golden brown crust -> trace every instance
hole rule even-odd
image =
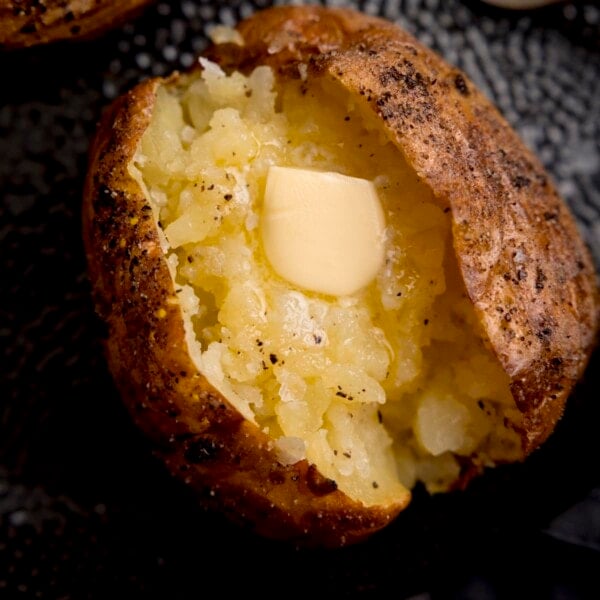
[[[284,539],[303,545],[339,546],[359,541],[389,523],[408,503],[408,497],[391,506],[367,508],[350,499],[305,460],[287,467],[277,463],[270,439],[254,425],[246,421],[200,374],[190,358],[184,338],[183,320],[168,267],[160,246],[155,223],[149,204],[127,169],[150,118],[156,90],[163,80],[153,79],[142,84],[115,102],[105,114],[90,153],[89,174],[84,192],[83,231],[97,312],[108,325],[106,352],[111,372],[135,421],[153,440],[159,454],[173,473],[197,490],[207,505],[226,511],[233,520],[250,525],[265,536]]]
[[[429,185],[440,202],[451,208],[454,246],[467,290],[494,351],[511,379],[511,389],[524,418],[522,433],[525,452],[530,452],[546,439],[561,416],[568,395],[585,368],[598,331],[599,300],[595,267],[569,212],[537,158],[527,148],[495,108],[464,74],[391,23],[344,9],[323,10],[319,7],[289,7],[267,11],[242,23],[239,28],[246,42],[245,47],[215,47],[211,56],[229,68],[238,63],[246,67],[261,60],[290,75],[297,71],[297,62],[308,62],[314,72],[338,82],[377,118],[384,122],[389,135],[421,178]]]
[[[383,121],[391,138],[442,203],[452,210],[454,244],[465,283],[491,344],[511,379],[514,395],[525,416],[523,436],[525,451],[531,451],[548,436],[561,414],[569,392],[585,367],[598,326],[598,295],[593,264],[569,214],[540,165],[495,110],[466,77],[402,31],[386,22],[345,10],[328,10],[316,7],[288,7],[264,11],[239,26],[246,46],[223,45],[211,49],[210,56],[229,68],[250,69],[258,64],[271,64],[283,76],[297,76],[297,61],[308,62],[311,74],[340,82],[374,117]],[[232,519],[250,524],[263,535],[291,540],[303,545],[335,546],[360,541],[392,520],[409,499],[392,506],[366,508],[348,498],[304,460],[293,466],[278,465],[267,436],[243,418],[202,376],[191,361],[184,339],[183,320],[150,207],[127,168],[149,121],[157,87],[165,80],[148,80],[118,100],[106,112],[91,150],[83,212],[84,236],[96,308],[109,327],[106,349],[111,370],[136,423],[150,436],[171,471],[195,488],[209,505],[226,511]]]
[[[0,48],[11,49],[21,48],[63,40],[81,39],[93,36],[115,27],[138,14],[143,8],[154,0],[21,0],[0,1]]]

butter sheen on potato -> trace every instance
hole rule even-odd
[[[309,545],[337,546],[361,540],[390,522],[410,502],[410,490],[420,481],[433,493],[454,489],[488,466],[522,460],[550,435],[571,389],[585,368],[597,329],[597,287],[592,262],[569,214],[537,161],[469,80],[395,26],[352,11],[311,7],[269,9],[238,26],[243,43],[216,44],[193,72],[144,82],[109,107],[92,148],[84,202],[84,235],[98,313],[108,322],[107,356],[112,373],[136,422],[150,435],[170,470],[197,490],[205,502],[263,534]],[[272,167],[336,174],[373,182],[385,221],[381,267],[349,294],[314,287],[312,278],[290,282],[291,271],[273,269],[263,238],[265,187]]]

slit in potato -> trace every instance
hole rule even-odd
[[[159,86],[150,124],[142,138],[130,170],[151,201],[184,312],[191,355],[209,382],[274,441],[280,463],[291,464],[305,458],[351,498],[368,506],[394,503],[420,481],[432,492],[446,490],[458,480],[462,464],[480,467],[523,459],[523,448],[517,431],[521,418],[509,388],[510,380],[488,346],[459,274],[451,239],[449,207],[442,205],[406,162],[375,120],[366,118],[360,108],[346,92],[325,78],[277,80],[269,66],[258,67],[247,76],[237,72],[227,75],[217,65],[203,60],[203,70]],[[277,274],[266,258],[260,235],[265,182],[272,165],[333,172],[373,181],[385,215],[385,260],[372,282],[352,295],[332,296],[296,287]]]

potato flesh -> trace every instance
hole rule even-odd
[[[154,112],[131,169],[146,191],[165,235],[165,247],[177,286],[186,300],[184,307],[197,349],[197,363],[207,378],[243,414],[271,436],[280,461],[287,464],[306,458],[348,495],[368,505],[389,503],[420,481],[432,492],[446,490],[459,476],[461,455],[488,464],[522,458],[519,436],[505,423],[519,423],[508,379],[482,340],[474,311],[463,290],[451,246],[449,217],[394,147],[360,112],[351,99],[325,82],[292,81],[276,83],[268,67],[258,67],[248,78],[238,73],[228,76],[206,61],[203,72],[183,79],[183,83],[159,88]],[[386,260],[374,283],[350,297],[332,297],[295,289],[271,271],[260,244],[259,226],[266,175],[271,164],[331,171],[375,181],[387,218]]]

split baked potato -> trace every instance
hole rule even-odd
[[[139,14],[143,8],[155,0],[1,0],[0,5],[0,49],[17,49],[66,40],[84,39],[98,35],[121,24]]]
[[[232,31],[220,31],[215,43],[192,71],[144,81],[112,104],[105,113],[92,146],[84,194],[83,230],[96,310],[107,326],[106,353],[110,369],[134,420],[151,439],[170,471],[195,489],[204,503],[267,536],[305,545],[338,546],[359,541],[388,524],[410,501],[412,488],[420,483],[433,493],[458,488],[488,467],[522,460],[549,437],[590,357],[598,326],[598,290],[594,265],[572,218],[542,166],[468,77],[391,23],[353,11],[312,7],[278,7],[255,14]]]

